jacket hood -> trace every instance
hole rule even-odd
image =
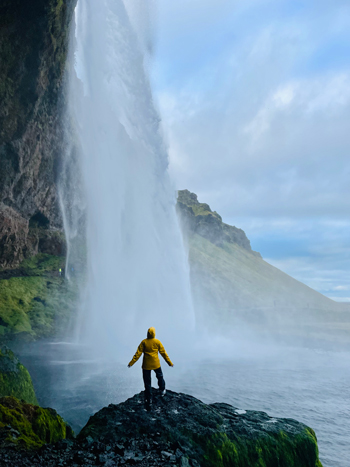
[[[147,332],[147,338],[154,338],[156,334],[155,328],[154,327],[150,327]]]

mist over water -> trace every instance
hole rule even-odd
[[[229,347],[207,337],[208,348],[200,347],[194,352],[188,349],[186,362],[174,357],[175,368],[163,367],[165,379],[169,389],[193,395],[206,403],[225,402],[243,410],[262,410],[274,417],[294,418],[313,428],[318,438],[321,461],[324,467],[348,467],[349,463],[350,411],[349,403],[350,391],[350,353],[288,347],[260,345],[255,341],[246,342],[237,340]],[[130,369],[123,363],[110,361],[102,364],[91,347],[63,342],[36,342],[25,346],[22,352],[21,359],[32,375],[38,399],[41,405],[55,408],[73,427],[77,433],[92,414],[111,403],[117,404],[143,390],[142,376],[139,363]],[[168,352],[172,356],[172,345]]]
[[[145,50],[150,48],[149,18],[144,5],[127,10],[122,0],[80,0],[76,12],[76,69],[80,82],[72,71],[70,82],[70,111],[74,120],[81,150],[80,158],[86,206],[87,281],[82,298],[77,332],[79,341],[93,343],[94,347],[114,356],[121,342],[127,343],[133,340],[132,349],[146,336],[146,330],[154,325],[158,333],[169,337],[194,330],[194,318],[191,299],[188,266],[175,210],[176,197],[174,188],[168,176],[168,157],[160,129],[160,119],[154,107],[151,90],[145,68]],[[133,26],[140,28],[137,34]]]

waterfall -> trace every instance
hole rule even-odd
[[[75,130],[79,148],[79,163],[84,191],[84,201],[87,255],[86,264],[86,280],[78,326],[79,339],[110,351],[118,343],[133,340],[133,344],[145,336],[147,328],[154,325],[161,336],[176,336],[194,328],[194,317],[191,299],[188,266],[175,209],[176,193],[168,174],[168,154],[162,136],[159,116],[155,108],[145,65],[145,45],[135,28],[142,20],[141,13],[136,22],[130,15],[137,15],[137,5],[130,11],[121,0],[79,0],[76,12],[75,53],[75,67],[79,80],[71,68],[69,91],[69,111],[71,120],[75,122]],[[67,242],[74,237],[66,221]],[[74,245],[68,247],[72,258]],[[73,218],[69,224],[79,225]],[[72,218],[72,211],[65,218]]]

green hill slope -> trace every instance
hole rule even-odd
[[[211,211],[209,206],[198,202],[196,195],[184,190],[179,192],[178,209],[188,244],[193,296],[197,319],[199,325],[212,327],[228,332],[243,323],[256,330],[265,333],[326,340],[338,339],[348,341],[350,333],[350,312],[346,305],[335,302],[289,276],[263,260],[259,254],[251,250],[250,243],[243,231],[223,223],[219,215]]]

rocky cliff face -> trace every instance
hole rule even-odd
[[[102,465],[108,467],[126,465],[155,466],[208,467],[322,467],[318,457],[318,451],[316,437],[312,429],[296,421],[289,419],[275,419],[262,412],[246,411],[239,411],[230,405],[219,403],[207,405],[188,395],[168,391],[164,398],[155,394],[152,412],[144,410],[142,393],[118,405],[111,404],[94,415],[80,433],[76,441],[62,441],[54,445],[44,447],[34,455],[6,452],[0,453],[0,460],[4,459],[5,453],[12,466],[23,465],[43,465],[47,466],[66,465]]]
[[[57,177],[64,148],[63,141],[63,129],[60,118],[64,98],[63,94],[65,69],[69,38],[69,26],[77,0],[0,0],[0,168],[0,268],[16,267],[23,259],[40,252],[52,254],[63,254],[64,244],[63,236],[52,235],[52,231],[59,231],[63,226],[58,202]]]
[[[197,195],[187,190],[178,191],[177,209],[186,232],[187,228],[192,233],[197,234],[207,239],[216,246],[223,247],[225,243],[235,243],[256,256],[261,257],[260,253],[253,251],[251,248],[250,242],[243,230],[236,227],[223,223],[221,217],[216,211],[212,211],[207,203],[198,203]]]

